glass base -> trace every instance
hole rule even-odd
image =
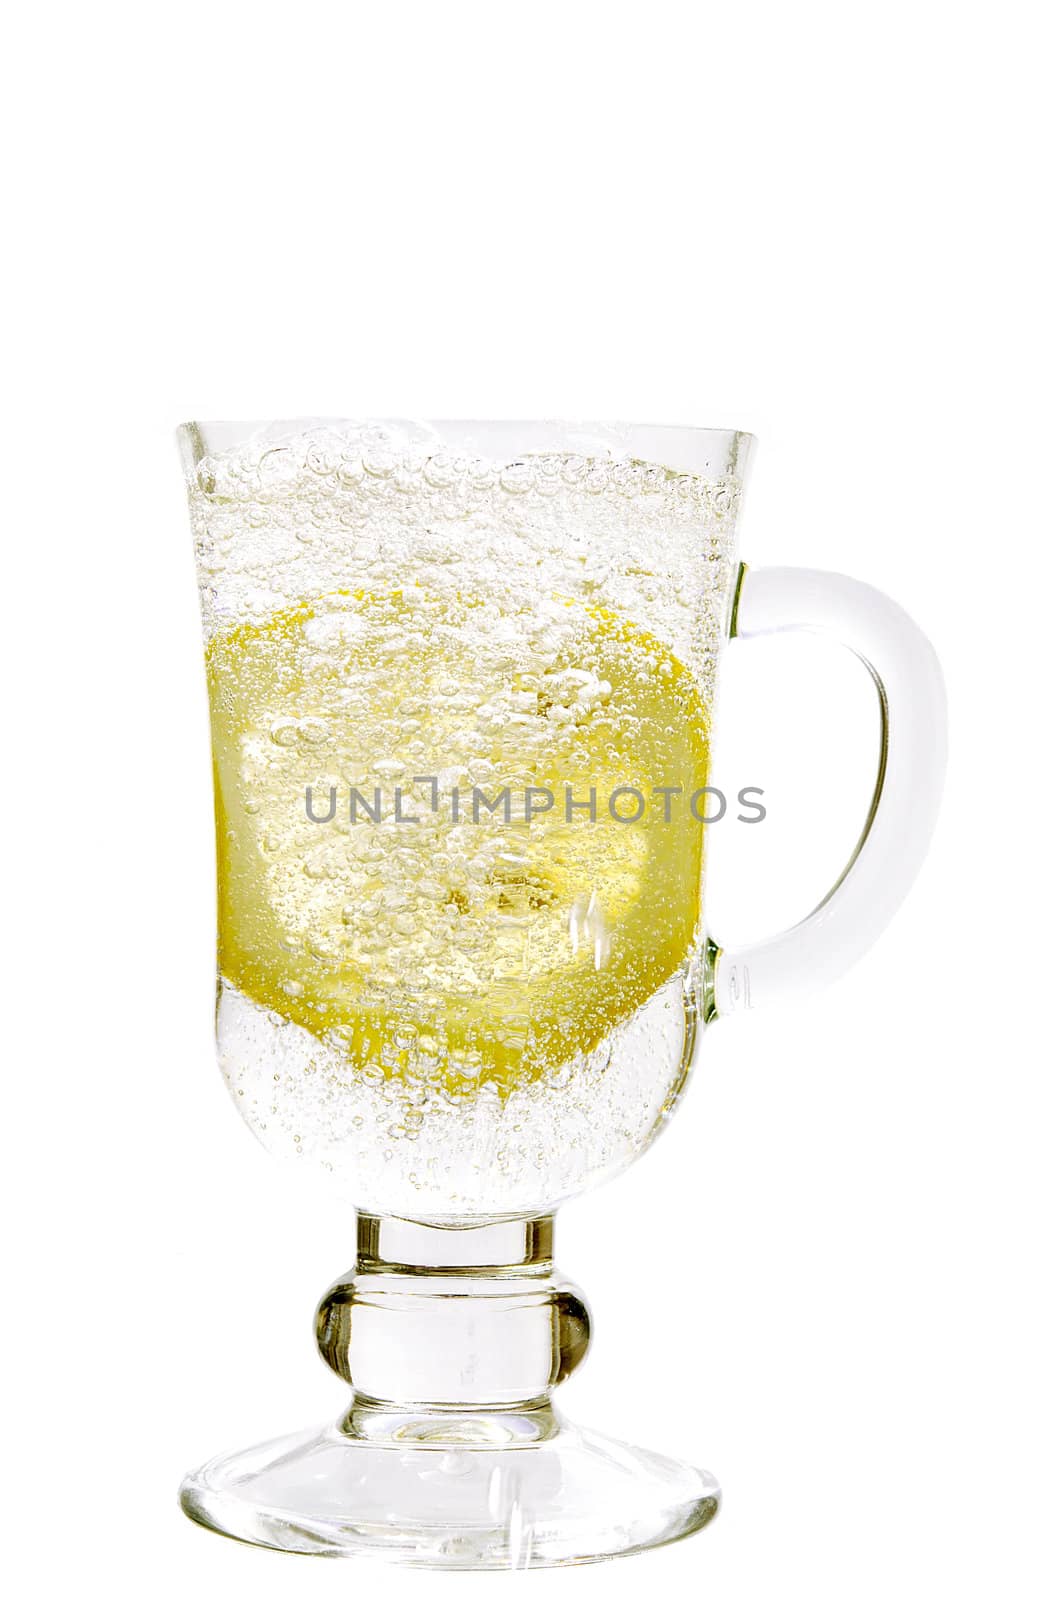
[[[233,1538],[278,1550],[330,1556],[371,1556],[410,1566],[457,1569],[522,1569],[593,1562],[675,1540],[708,1524],[719,1506],[720,1488],[707,1472],[569,1425],[547,1407],[530,1413],[450,1415],[388,1412],[374,1429],[372,1419],[298,1434],[216,1458],[186,1478],[181,1495],[182,1508],[194,1521]]]

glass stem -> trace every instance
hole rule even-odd
[[[347,1432],[396,1439],[493,1438],[498,1431],[544,1438],[554,1427],[549,1395],[583,1359],[590,1337],[590,1316],[577,1289],[554,1275],[552,1215],[452,1229],[367,1213],[358,1213],[356,1266],[332,1286],[317,1309],[317,1338],[322,1359],[354,1391],[352,1407],[342,1425]]]

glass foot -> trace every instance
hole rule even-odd
[[[180,1497],[185,1513],[202,1525],[240,1540],[285,1551],[332,1556],[372,1556],[411,1566],[459,1569],[522,1569],[593,1562],[677,1539],[708,1524],[719,1506],[720,1487],[707,1472],[567,1424],[546,1407],[538,1413],[453,1416],[391,1412],[376,1426],[364,1414],[354,1430],[347,1424],[294,1435],[214,1459],[185,1479]]]

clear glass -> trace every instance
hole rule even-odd
[[[271,1152],[320,1174],[359,1210],[358,1263],[321,1303],[320,1352],[354,1394],[338,1428],[217,1460],[186,1481],[185,1509],[210,1526],[269,1545],[460,1566],[537,1565],[595,1559],[690,1532],[714,1514],[719,1489],[706,1473],[581,1434],[558,1418],[549,1396],[585,1351],[590,1324],[578,1293],[553,1275],[551,1215],[562,1201],[621,1170],[643,1151],[676,1109],[701,1026],[719,1013],[834,976],[872,940],[906,891],[930,836],[943,761],[943,701],[935,658],[915,626],[886,598],[836,575],[740,567],[734,536],[752,440],[740,432],[590,424],[306,421],[190,424],[181,430],[204,617],[218,828],[219,1060],[239,1111]],[[866,830],[843,880],[800,927],[751,949],[724,954],[708,933],[705,840],[716,805],[709,778],[717,659],[730,633],[825,628],[868,661],[882,704],[882,767]]]

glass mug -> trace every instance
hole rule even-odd
[[[464,1568],[569,1564],[658,1544],[705,1525],[718,1507],[719,1487],[706,1472],[573,1428],[549,1398],[587,1350],[590,1318],[578,1293],[552,1271],[552,1215],[562,1201],[626,1167],[675,1111],[704,1023],[834,978],[870,945],[905,895],[929,843],[944,774],[945,712],[940,670],[928,641],[893,601],[849,577],[795,568],[752,570],[739,563],[734,534],[753,440],[743,432],[592,424],[300,421],[188,424],[180,430],[202,598],[214,760],[218,851],[220,1063],[238,1109],[269,1150],[321,1175],[357,1207],[357,1262],[318,1307],[318,1348],[354,1395],[337,1425],[216,1459],[185,1479],[181,1501],[189,1515],[215,1529],[270,1547]],[[862,657],[879,691],[882,759],[866,828],[843,877],[800,925],[748,948],[720,949],[706,924],[706,849],[715,676],[724,641],[788,629],[826,633]]]

